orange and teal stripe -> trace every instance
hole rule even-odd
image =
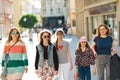
[[[19,73],[23,73],[24,71],[24,67],[27,66],[28,66],[28,62],[27,53],[25,45],[14,45],[16,46],[12,47],[9,53],[10,57],[10,59],[8,63],[7,68],[8,74]],[[4,52],[2,58],[2,67],[4,67],[4,64],[5,60],[4,62],[5,58],[5,53],[6,55],[8,48],[9,50],[10,45],[9,47],[8,45],[4,47],[4,51],[2,52]]]

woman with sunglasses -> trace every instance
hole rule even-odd
[[[64,35],[64,31],[61,29],[57,29],[56,33],[57,39],[55,43],[57,50],[57,52],[59,60],[59,64],[58,79],[61,80],[70,80],[70,72],[72,69],[73,68],[71,55],[70,51],[70,47],[68,42],[64,40],[63,41]]]
[[[41,31],[40,35],[39,36],[40,41],[39,45],[36,46],[36,52],[35,67],[35,72],[38,76],[39,78],[40,76],[41,80],[45,80],[49,79],[47,80],[52,80],[55,74],[56,76],[58,69],[58,58],[55,46],[51,43],[51,33],[50,31],[45,29],[46,30]]]
[[[20,38],[20,34],[17,28],[13,27],[10,29],[10,31],[8,37],[8,39],[5,44],[3,53],[2,62],[2,71],[4,70],[5,66],[5,54],[7,54],[9,49],[9,53],[10,58],[7,65],[7,77],[6,75],[7,80],[22,80],[22,79],[24,72],[27,72],[28,70],[28,66],[27,68],[28,64],[28,60],[27,56],[26,52],[27,53],[25,44]],[[15,46],[12,46],[13,45]]]
[[[111,36],[110,35],[110,31],[108,27],[109,26],[102,24],[104,25],[99,25],[98,28],[98,36],[94,38],[93,45],[92,43],[92,48],[94,52],[94,54],[96,58],[96,64],[98,76],[98,80],[106,80],[110,80],[110,64],[111,52],[114,54],[118,53],[117,52],[114,47],[113,40]],[[104,79],[104,74],[106,70],[106,78]],[[94,46],[95,47],[96,44],[96,50],[95,50]]]

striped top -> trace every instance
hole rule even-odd
[[[27,53],[25,44],[23,42],[19,41],[10,49],[9,53],[10,57],[10,59],[7,66],[7,73],[10,74],[20,73],[24,73],[24,67],[27,66],[28,66],[28,61],[27,54],[25,53]],[[2,59],[2,67],[4,67],[5,54],[7,54],[8,50],[8,49],[15,43],[11,41],[10,43],[6,43],[4,47],[4,49]]]

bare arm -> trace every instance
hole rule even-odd
[[[67,52],[68,59],[70,64],[70,70],[74,69],[73,68],[72,61],[72,59],[70,51],[70,47],[68,47]]]
[[[96,66],[94,65],[92,65],[92,71],[93,75],[96,75]]]
[[[93,49],[94,56],[95,58],[97,54],[94,48],[96,44],[94,41],[91,46],[92,51]]]
[[[112,44],[112,53],[115,54],[117,53],[117,50],[115,49],[114,42]]]

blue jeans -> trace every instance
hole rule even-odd
[[[91,76],[90,65],[88,66],[80,66],[79,64],[78,71],[80,74],[80,80],[91,80]]]

